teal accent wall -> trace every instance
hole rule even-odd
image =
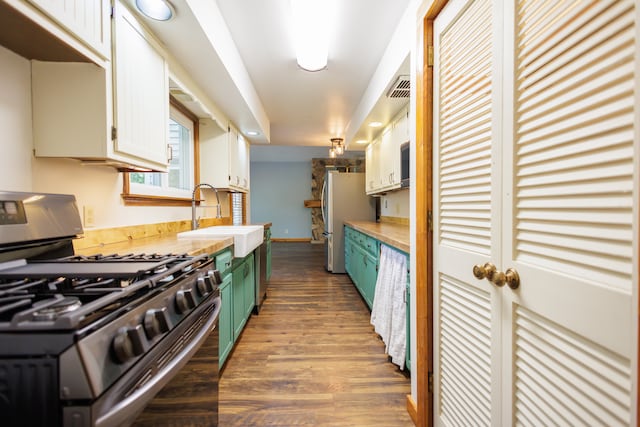
[[[311,216],[310,209],[304,207],[304,201],[311,198],[311,161],[295,162],[281,162],[266,161],[262,162],[251,162],[250,175],[251,179],[250,204],[251,223],[272,222],[272,238],[282,238],[286,239],[301,238],[311,239]]]

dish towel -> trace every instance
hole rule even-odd
[[[405,299],[407,271],[406,255],[382,244],[381,248],[380,265],[377,277],[371,316],[371,323],[376,331],[381,337],[386,346],[385,351],[390,356],[393,363],[404,369],[406,350],[406,308]]]

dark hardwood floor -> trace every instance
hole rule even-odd
[[[347,275],[327,273],[324,269],[324,249],[322,245],[277,242],[272,244],[273,271],[266,300],[260,313],[251,317],[222,373],[219,385],[219,427],[247,426],[414,426],[406,410],[406,395],[410,393],[410,380],[386,359],[383,344],[369,323],[370,313]]]

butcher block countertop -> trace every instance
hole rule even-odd
[[[379,223],[371,221],[345,221],[344,224],[350,226],[356,230],[368,235],[388,245],[398,249],[406,253],[410,253],[410,228],[408,225],[393,223],[387,223],[383,222]]]
[[[173,223],[153,224],[94,231],[90,230],[86,231],[84,237],[74,241],[75,254],[90,256],[98,254],[106,255],[113,254],[146,253],[150,254],[154,253],[163,254],[186,254],[194,256],[204,254],[212,254],[232,245],[233,237],[206,240],[200,239],[177,239],[177,232],[190,230],[190,224],[186,221]],[[204,227],[219,225],[232,225],[226,221],[219,224],[209,222]],[[255,225],[261,225],[266,229],[272,226],[271,222],[251,224]]]
[[[212,254],[232,245],[234,241],[232,237],[221,239],[212,240],[192,239],[178,239],[176,234],[165,236],[156,236],[101,245],[78,249],[75,252],[80,255],[115,254],[142,253],[153,254],[151,253],[166,254],[170,253],[177,254],[186,254],[194,256],[204,254]]]

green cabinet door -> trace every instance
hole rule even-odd
[[[363,249],[358,245],[354,244],[352,254],[352,260],[351,260],[353,272],[352,280],[360,293],[364,298],[362,283],[363,285],[364,271],[364,261],[365,255]]]
[[[254,254],[250,253],[245,259],[243,271],[244,310],[245,323],[250,316],[255,303],[256,286],[255,285],[255,273]]]
[[[218,326],[219,330],[219,366],[222,367],[229,353],[233,346],[234,339],[232,322],[233,310],[232,285],[232,274],[227,274],[223,278],[223,282],[220,284],[220,288],[222,303]]]
[[[233,321],[233,336],[234,342],[238,338],[246,322],[245,309],[245,285],[244,287],[245,279],[245,262],[241,261],[233,270],[232,275],[232,291],[233,311],[232,315]]]
[[[266,242],[266,273],[265,277],[267,282],[270,280],[272,267],[271,259],[271,230],[270,228],[265,231],[266,237],[265,236]]]
[[[361,292],[370,309],[372,309],[375,292],[375,288],[377,277],[377,259],[367,252],[363,251],[362,254],[363,263]]]

